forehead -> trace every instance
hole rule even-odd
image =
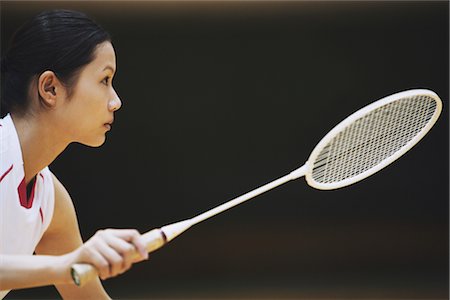
[[[91,70],[99,72],[103,71],[106,66],[109,66],[115,69],[116,65],[116,58],[114,49],[111,43],[109,42],[105,42],[97,46],[96,50],[94,52],[94,60],[88,65],[93,69]]]

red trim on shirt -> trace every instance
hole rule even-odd
[[[13,169],[13,165],[11,165],[11,166],[0,178],[0,183],[4,178],[4,176],[5,178],[7,174]]]
[[[25,178],[24,176],[24,178],[20,184],[19,183],[18,190],[19,198],[21,206],[22,206],[28,209],[32,207],[34,199],[34,194],[37,181],[36,179],[34,182],[33,187],[29,198],[27,199],[26,185]]]
[[[39,210],[42,223],[44,223],[43,212],[42,213],[42,208],[41,206]]]

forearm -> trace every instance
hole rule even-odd
[[[70,272],[64,256],[28,255],[0,255],[0,290],[7,290],[34,287],[57,284],[67,284],[71,282]]]

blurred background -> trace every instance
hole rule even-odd
[[[194,227],[124,275],[103,282],[111,297],[119,299],[449,299],[449,259],[449,5],[448,1],[355,2],[249,1],[159,1],[109,1],[49,2],[1,1],[1,51],[5,50],[12,33],[27,19],[45,9],[64,8],[84,11],[111,33],[117,56],[117,72],[114,83],[123,103],[105,145],[97,149],[73,144],[50,167],[65,185],[74,200],[83,236],[86,240],[101,228],[136,228],[142,232],[193,216],[284,175],[303,164],[318,141],[337,123],[356,110],[384,96],[410,88],[426,88],[435,91],[445,103],[439,122],[416,147],[388,168],[357,184],[336,191],[320,191],[309,187],[303,179],[291,182]],[[12,291],[5,299],[59,298],[53,287]]]

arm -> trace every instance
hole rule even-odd
[[[96,267],[102,280],[122,273],[129,269],[133,263],[145,259],[148,255],[137,231],[133,230],[116,230],[110,229],[98,231],[90,240],[83,244],[80,234],[72,201],[62,184],[54,176],[55,194],[55,206],[52,222],[39,243],[36,249],[37,256],[0,255],[0,290],[4,290],[55,284],[58,290],[65,299],[110,299],[97,279],[90,282],[81,288],[74,286],[70,276],[70,267],[75,263],[89,263]],[[141,258],[137,259],[133,257],[136,248],[141,254]]]
[[[55,206],[52,221],[49,227],[43,236],[36,249],[36,254],[59,255],[69,253],[80,247],[83,243],[79,229],[75,211],[70,195],[56,177],[53,178],[55,189]],[[72,298],[77,299],[109,299],[109,298],[102,286],[99,279],[93,280],[81,288],[78,287],[73,284],[71,278],[64,280],[62,282],[54,281],[56,287],[63,298],[68,299]],[[66,264],[66,268],[63,272],[62,277],[71,276]]]
[[[65,272],[64,261],[64,257],[48,256],[13,255],[0,255],[0,272],[1,276],[0,285],[0,290],[8,290],[18,288],[24,288],[42,286],[57,283],[70,283],[70,275]]]
[[[67,265],[67,259],[63,257],[52,256],[48,255],[37,256],[27,255],[0,254],[0,290],[5,290],[43,286],[53,284],[70,283],[70,276],[66,273]],[[8,241],[0,241],[4,243]]]

